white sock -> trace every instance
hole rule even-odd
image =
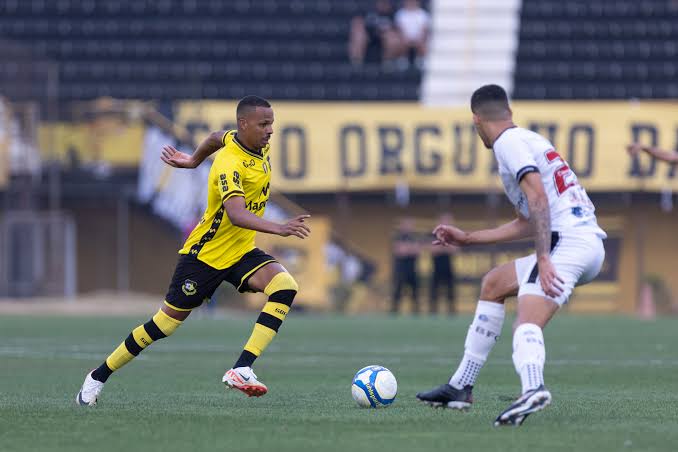
[[[474,385],[480,371],[500,335],[504,320],[505,311],[504,304],[480,300],[478,302],[474,318],[469,328],[466,339],[464,355],[456,371],[449,381],[449,384],[458,389],[462,389],[466,385]]]
[[[538,325],[527,323],[519,326],[514,333],[513,342],[513,360],[516,371],[520,376],[522,387],[522,393],[535,389],[544,383],[543,375],[543,371],[545,360],[545,349],[542,329]]]

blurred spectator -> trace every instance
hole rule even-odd
[[[452,259],[452,254],[456,253],[458,247],[436,245],[432,245],[431,251],[432,259],[432,271],[429,298],[430,313],[434,314],[438,312],[438,301],[439,289],[443,289],[447,306],[447,312],[451,315],[455,313],[455,280],[454,269]],[[453,215],[447,214],[440,217],[439,224],[454,224]]]
[[[393,244],[393,276],[394,288],[391,311],[393,313],[399,312],[401,298],[403,294],[403,289],[409,288],[412,299],[412,312],[416,315],[419,311],[418,286],[418,276],[416,266],[418,256],[420,252],[420,247],[417,241],[414,225],[414,221],[410,218],[406,218],[400,222],[396,231]]]
[[[390,0],[376,0],[374,10],[369,12],[362,16],[357,16],[352,19],[349,40],[349,56],[353,65],[360,66],[366,61],[377,62],[390,62],[402,54],[402,43],[394,21],[394,9]]]
[[[423,69],[424,58],[427,52],[427,45],[430,29],[430,24],[431,20],[428,12],[422,8],[420,0],[404,0],[402,8],[395,14],[395,23],[402,37],[404,49],[403,52],[411,61],[413,58],[415,63],[419,69]]]

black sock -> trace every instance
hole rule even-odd
[[[257,357],[257,356],[247,350],[243,350],[239,358],[233,367],[235,368],[240,367],[252,367],[253,364]]]
[[[108,366],[105,362],[92,372],[92,378],[103,383],[105,383],[110,376],[114,372]]]

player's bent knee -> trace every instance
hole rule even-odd
[[[163,311],[159,310],[153,317],[151,321],[147,323],[144,327],[152,322],[157,328],[156,331],[153,325],[149,325],[149,329],[154,330],[153,332],[158,335],[163,335],[162,337],[169,336],[175,332],[178,327],[182,324],[182,321],[173,318]],[[149,334],[151,333],[149,330]]]
[[[297,293],[299,288],[297,283],[293,277],[288,273],[283,271],[275,275],[264,289],[264,293],[269,296],[275,293],[283,291],[287,291],[294,292],[293,296]]]
[[[487,301],[503,301],[506,295],[502,293],[499,279],[497,274],[493,269],[482,278],[480,298]]]

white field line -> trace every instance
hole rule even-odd
[[[80,346],[68,346],[61,348],[30,347],[15,345],[2,345],[0,349],[0,356],[5,357],[37,359],[54,359],[97,360],[102,358],[114,348],[96,345]],[[665,359],[647,358],[645,359],[557,359],[547,360],[546,366],[583,366],[606,367],[678,367],[678,359]],[[182,345],[165,345],[154,348],[152,354],[139,355],[136,359],[146,360],[152,356],[166,358],[168,354],[196,352],[201,352],[231,354],[240,350],[240,345],[226,346],[228,345],[200,344],[195,343]],[[328,353],[305,353],[301,355],[296,355],[299,350],[295,347],[289,351],[295,351],[296,356],[283,358],[286,365],[292,364],[313,363],[328,359]],[[361,353],[365,360],[372,360],[389,355],[388,363],[406,363],[405,352],[401,349],[397,351],[374,351]],[[458,360],[454,358],[431,358],[430,363],[434,365],[454,366]],[[342,349],[340,355],[331,357],[338,360],[347,359],[353,360],[355,355],[350,350]],[[490,359],[487,364],[494,365],[513,365],[512,361],[507,359]],[[279,352],[279,346],[270,348]]]

